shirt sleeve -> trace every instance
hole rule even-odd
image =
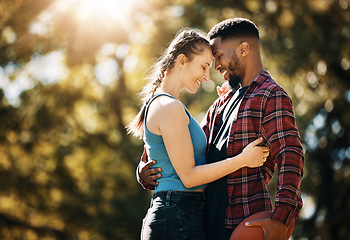
[[[270,146],[270,153],[272,158],[277,164],[278,171],[277,186],[277,191],[275,203],[275,209],[271,219],[280,221],[288,226],[292,219],[298,216],[303,204],[302,202],[300,190],[301,181],[303,176],[304,160],[303,152],[299,133],[295,121],[291,100],[285,92],[281,89],[271,93],[270,97],[267,99],[262,126],[262,134]]]
[[[208,143],[208,140],[210,132],[209,128],[210,118],[210,108],[201,122],[200,125],[206,136],[207,140]]]
[[[218,101],[217,99],[211,106],[208,110],[205,116],[201,122],[200,125],[205,134],[207,139],[207,143],[209,143],[209,138],[211,130],[211,126],[214,113],[214,110],[217,104],[217,100]]]

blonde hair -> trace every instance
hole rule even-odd
[[[144,131],[144,120],[146,111],[146,107],[151,98],[153,97],[155,92],[162,82],[166,71],[170,71],[174,66],[177,58],[180,54],[184,54],[189,60],[192,60],[194,54],[198,54],[204,50],[203,46],[210,48],[210,45],[203,32],[196,29],[186,28],[179,31],[166,50],[163,54],[153,66],[151,72],[147,78],[148,83],[143,89],[140,95],[142,98],[142,105],[141,109],[137,115],[132,121],[126,128],[128,133],[133,133],[133,135],[139,138],[142,138]]]

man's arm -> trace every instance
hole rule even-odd
[[[147,153],[145,147],[142,156],[140,162],[136,170],[136,174],[137,180],[141,185],[144,189],[150,190],[154,190],[158,184],[157,180],[162,176],[160,175],[162,174],[158,173],[162,171],[161,168],[151,168],[155,163],[156,165],[156,161],[152,160],[148,161]]]
[[[271,156],[277,164],[278,171],[277,190],[275,205],[275,209],[270,219],[263,219],[246,223],[247,226],[259,226],[264,229],[265,239],[276,240],[284,240],[287,232],[287,227],[299,214],[302,204],[300,189],[301,180],[303,175],[304,161],[303,153],[298,130],[297,130],[291,101],[287,94],[282,89],[271,94],[265,105],[264,119],[262,125],[262,134],[270,146],[270,152]]]
[[[267,102],[265,110],[265,115],[263,124],[262,135],[266,134],[267,139],[270,144],[271,154],[277,164],[278,171],[277,186],[277,191],[275,205],[275,209],[271,219],[273,219],[281,222],[288,226],[292,219],[298,216],[303,204],[302,202],[300,190],[301,181],[303,176],[304,160],[303,151],[298,130],[296,124],[291,100],[285,92],[281,90],[274,92]]]

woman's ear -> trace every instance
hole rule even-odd
[[[188,60],[188,59],[184,54],[180,54],[177,58],[176,63],[178,63],[178,65],[181,69],[184,65]]]
[[[243,56],[243,58],[247,56],[249,53],[249,47],[250,49],[249,43],[244,41],[244,43],[243,41],[240,45],[240,52],[242,58]]]

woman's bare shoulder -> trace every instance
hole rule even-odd
[[[184,113],[184,107],[182,103],[178,100],[167,96],[160,96],[151,103],[151,106],[156,113],[164,114],[168,114],[172,115],[175,114]]]

